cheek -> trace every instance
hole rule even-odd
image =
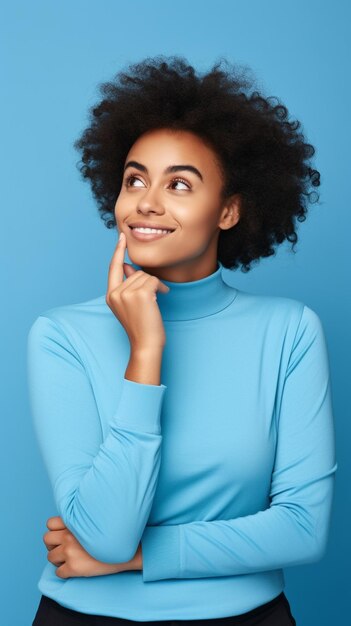
[[[186,229],[188,232],[192,232],[195,237],[200,238],[208,238],[213,232],[215,228],[214,217],[213,212],[203,212],[195,218],[187,220],[186,225]]]
[[[124,217],[124,211],[124,206],[125,204],[121,195],[120,195],[115,202],[114,213],[116,220],[123,221]]]
[[[199,250],[203,251],[206,249],[213,235],[213,227],[212,229],[210,220],[205,220],[201,220],[193,221],[186,224],[182,224],[182,227],[180,231],[180,236],[179,243],[181,249],[190,251]]]

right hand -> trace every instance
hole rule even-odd
[[[125,234],[123,233],[116,246],[109,268],[106,302],[125,329],[133,349],[148,348],[148,349],[163,348],[166,342],[166,337],[162,317],[156,299],[156,294],[158,290],[164,293],[168,293],[169,287],[160,281],[157,277],[140,270],[135,270],[131,265],[124,263],[125,252],[127,247]],[[124,272],[128,278],[123,280]]]

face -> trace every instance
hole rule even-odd
[[[141,135],[129,150],[124,165],[125,169],[120,193],[115,204],[115,215],[118,231],[126,234],[128,257],[144,271],[162,279],[178,282],[197,280],[213,273],[217,268],[217,255],[218,239],[221,229],[233,228],[239,219],[239,196],[223,199],[221,194],[224,181],[215,152],[203,142],[201,138],[189,131],[165,129],[156,129]],[[173,232],[160,236],[134,234],[129,225],[138,222],[150,227],[157,226]]]

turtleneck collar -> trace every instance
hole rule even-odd
[[[216,271],[208,276],[198,280],[183,282],[177,282],[162,280],[171,290],[167,293],[157,292],[157,301],[163,320],[172,321],[176,321],[196,319],[212,315],[227,307],[235,298],[238,290],[230,286],[224,282],[222,274],[224,268],[221,262],[217,261],[218,266]]]

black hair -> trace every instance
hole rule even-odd
[[[113,80],[99,85],[102,100],[89,109],[89,125],[74,143],[74,147],[81,152],[81,160],[77,165],[84,179],[89,179],[100,214],[107,228],[116,227],[114,208],[121,186],[126,155],[139,136],[149,130],[159,128],[181,129],[193,132],[211,147],[218,157],[224,176],[222,197],[241,194],[240,219],[232,228],[220,231],[217,256],[225,268],[235,269],[241,264],[242,271],[249,272],[253,261],[275,254],[274,246],[286,240],[292,243],[292,252],[297,242],[296,221],[303,222],[306,218],[308,204],[319,201],[319,194],[311,188],[320,186],[320,173],[311,167],[311,158],[315,153],[315,148],[305,140],[300,121],[291,119],[287,107],[275,96],[266,97],[258,89],[246,66],[232,63],[222,58],[206,73],[197,72],[184,57],[159,55],[130,65],[116,74]]]

